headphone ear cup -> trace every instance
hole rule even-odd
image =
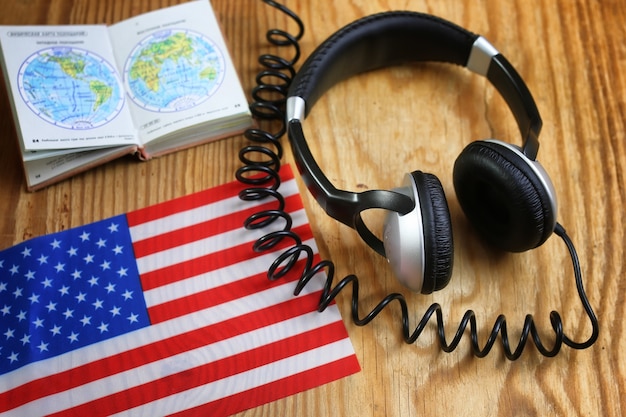
[[[448,284],[452,272],[454,247],[452,229],[449,210],[443,187],[436,176],[416,171],[412,175],[421,193],[420,198],[424,228],[425,260],[424,285],[421,293],[425,294],[442,289]]]
[[[453,181],[458,200],[466,216],[482,238],[494,246],[512,252],[522,252],[539,246],[551,235],[556,223],[556,205],[554,189],[548,176],[538,163],[529,159],[514,146],[495,141],[480,141],[469,144],[458,157],[454,166]]]
[[[415,209],[404,215],[393,212],[388,213],[384,228],[383,239],[387,257],[399,281],[412,290],[427,294],[445,287],[450,280],[453,264],[453,238],[449,210],[443,189],[440,182],[436,176],[417,171],[408,176],[404,187],[396,191],[405,193],[415,200]]]

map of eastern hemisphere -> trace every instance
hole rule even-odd
[[[225,68],[223,55],[216,45],[207,38],[198,33],[187,30],[166,30],[152,34],[136,46],[128,58],[124,72],[129,95],[136,104],[148,110],[159,112],[173,112],[188,109],[205,101],[214,94],[223,81]]]
[[[54,47],[41,50],[27,58],[21,66],[18,77],[18,85],[21,96],[32,111],[44,120],[59,127],[78,130],[95,128],[104,125],[117,116],[124,104],[124,95],[121,83],[113,66],[102,58],[88,51],[72,47]]]

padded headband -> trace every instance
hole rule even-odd
[[[488,78],[507,103],[515,117],[523,139],[522,152],[533,161],[536,157],[539,145],[538,138],[542,123],[537,107],[526,85],[511,64],[485,39],[445,20],[430,15],[413,12],[400,11],[375,14],[356,21],[338,31],[320,45],[305,62],[292,81],[287,100],[287,116],[289,136],[297,165],[305,183],[318,202],[330,216],[357,230],[365,241],[378,252],[384,254],[382,243],[363,224],[360,212],[372,208],[382,208],[405,214],[414,208],[414,202],[405,195],[391,191],[372,190],[359,193],[337,190],[327,179],[315,161],[306,143],[301,124],[317,100],[335,84],[356,74],[403,63],[433,61],[460,65]]]

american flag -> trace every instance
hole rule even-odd
[[[227,416],[358,372],[359,366],[337,308],[332,306],[321,314],[316,311],[324,276],[310,283],[301,295],[293,297],[295,275],[270,283],[265,272],[278,253],[254,253],[250,244],[264,232],[250,232],[241,227],[244,219],[267,203],[241,202],[237,195],[243,186],[234,182],[78,228],[35,238],[0,252],[0,414],[14,416],[182,415]],[[295,230],[318,252],[291,171],[287,165],[281,171],[287,208],[293,217]]]

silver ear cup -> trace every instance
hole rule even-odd
[[[412,175],[406,174],[402,187],[394,190],[410,197],[415,201],[415,206],[412,211],[404,215],[389,211],[383,225],[383,242],[387,259],[397,279],[405,286],[414,292],[421,292],[424,281],[424,265],[425,261],[424,244],[424,233],[421,209],[417,187]]]

